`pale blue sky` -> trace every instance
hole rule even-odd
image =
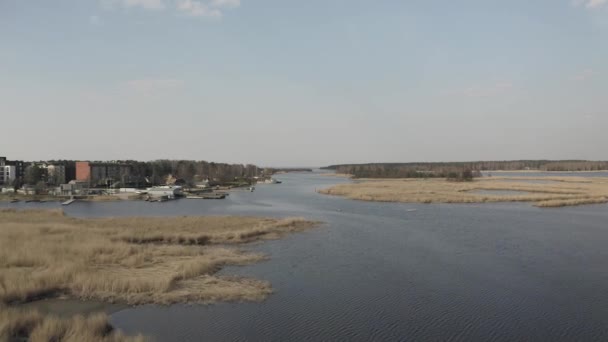
[[[544,158],[608,159],[608,0],[411,1],[321,0],[0,0],[0,154],[12,159],[135,159],[180,158],[284,166],[386,161],[439,161]]]

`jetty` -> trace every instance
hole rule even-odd
[[[226,194],[222,193],[210,193],[212,194],[208,194],[192,195],[186,196],[186,199],[224,199],[226,198]]]
[[[77,200],[73,199],[70,199],[66,201],[61,203],[62,205],[66,206],[71,204],[75,202]]]

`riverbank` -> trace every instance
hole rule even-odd
[[[80,196],[61,196],[39,195],[32,195],[16,194],[10,193],[12,194],[0,194],[0,202],[10,202],[16,200],[20,202],[63,202],[73,198],[77,199],[78,201],[99,202],[111,201],[132,200],[136,200],[140,198],[136,195],[128,194],[128,196],[114,195],[102,195]]]
[[[320,176],[329,177],[347,178],[352,178],[355,176],[351,174],[337,173],[322,173],[324,174],[320,174]]]
[[[608,203],[608,178],[592,177],[490,177],[476,179],[471,182],[453,182],[442,179],[362,179],[353,183],[337,185],[327,189],[317,191],[323,194],[341,196],[356,200],[387,202],[420,203],[474,203],[497,202],[530,202],[539,207],[557,207],[589,204]],[[512,192],[508,194],[499,194],[500,191]],[[495,193],[482,193],[486,191]]]
[[[0,211],[0,282],[0,311],[14,313],[0,315],[0,336],[15,334],[14,326],[27,325],[27,337],[46,324],[47,319],[62,321],[58,325],[86,324],[80,319],[35,318],[42,314],[36,312],[19,314],[24,319],[13,319],[22,304],[43,298],[62,296],[79,299],[132,305],[151,304],[167,305],[177,303],[212,303],[222,301],[261,301],[273,292],[271,285],[263,280],[216,275],[226,265],[245,265],[265,260],[265,255],[247,252],[235,247],[247,243],[267,239],[277,239],[289,233],[301,231],[314,227],[317,223],[298,218],[275,219],[252,217],[198,217],[81,219],[66,217],[61,210],[32,210],[22,211],[5,209]]]
[[[541,173],[552,174],[550,173],[557,174],[570,174],[574,175],[579,174],[606,173],[608,170],[592,170],[584,171],[586,170],[576,171],[552,171],[533,169],[528,170],[491,170],[481,171],[484,173],[498,173],[496,174],[505,173],[523,173],[521,174],[530,173]]]

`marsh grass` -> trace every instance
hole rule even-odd
[[[287,233],[304,230],[315,224],[301,219],[270,219],[250,217],[201,217],[145,218],[79,219],[64,216],[61,210],[48,211],[36,210],[20,211],[5,209],[0,211],[0,303],[13,305],[56,295],[64,295],[75,298],[132,304],[166,304],[192,302],[205,303],[220,301],[262,300],[272,291],[269,283],[260,280],[221,276],[215,274],[226,265],[245,265],[264,260],[264,255],[246,252],[230,246],[265,239],[278,238]]]
[[[86,317],[80,315],[69,318],[61,318],[54,316],[46,316],[37,311],[31,311],[21,310],[17,308],[4,308],[0,306],[0,341],[17,341],[26,340],[35,342],[58,341],[74,342],[89,341],[115,342],[138,341],[144,341],[143,336],[136,336],[132,337],[124,335],[123,333],[112,328],[105,314],[97,314]]]
[[[452,182],[441,179],[394,179],[390,180],[366,179],[347,184],[341,184],[327,189],[319,190],[322,194],[342,196],[357,200],[389,202],[424,203],[473,203],[496,202],[531,202],[540,207],[556,207],[603,203],[608,203],[608,178],[556,177],[493,177],[477,179],[472,182]],[[477,194],[476,190],[512,191],[525,192],[525,194],[501,195]],[[536,184],[522,181],[535,181],[533,180],[553,181],[549,183]]]

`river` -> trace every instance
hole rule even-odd
[[[128,333],[142,333],[161,341],[234,341],[257,340],[271,341],[324,340],[510,341],[519,340],[608,340],[608,204],[542,210],[525,203],[471,204],[409,204],[362,202],[317,194],[315,190],[348,180],[311,173],[295,173],[276,176],[283,184],[257,186],[255,192],[235,191],[225,200],[183,200],[160,203],[136,202],[78,202],[64,208],[67,214],[79,217],[121,216],[222,215],[299,216],[325,222],[319,228],[289,236],[281,240],[258,243],[244,248],[269,253],[271,260],[254,265],[226,268],[221,272],[269,280],[277,292],[261,303],[227,303],[205,306],[198,305],[146,306],[124,309],[111,315],[112,324]],[[30,207],[57,207],[54,203],[26,204]],[[20,203],[0,206],[26,207]]]

